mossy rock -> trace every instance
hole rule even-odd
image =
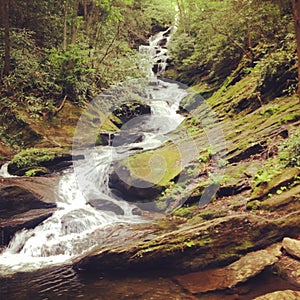
[[[272,211],[284,210],[287,213],[295,211],[300,209],[300,185],[298,185],[288,190],[285,191],[280,194],[270,195],[270,198],[267,199],[261,202],[260,201],[259,207],[262,209]]]
[[[143,202],[151,201],[157,197],[166,187],[172,180],[175,180],[182,170],[181,161],[181,154],[178,148],[172,144],[167,144],[166,146],[153,150],[138,153],[115,164],[114,169],[110,177],[110,187],[118,191],[126,199],[130,201],[139,201]]]
[[[300,172],[300,168],[286,168],[282,170],[282,173],[273,178],[270,182],[264,182],[262,183],[256,188],[254,193],[252,199],[262,199],[269,194],[276,194],[276,191],[282,187],[287,186],[293,182],[297,176],[299,176]]]
[[[28,176],[36,176],[39,174],[47,174],[54,171],[58,171],[70,166],[73,158],[69,151],[61,148],[29,148],[22,151],[14,156],[11,162],[8,166],[8,170],[10,174],[21,176],[25,175]]]

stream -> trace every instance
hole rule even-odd
[[[109,140],[107,147],[91,145],[83,149],[77,144],[88,130],[83,118],[79,122],[73,148],[73,154],[83,154],[85,159],[74,161],[74,167],[64,172],[56,189],[57,210],[54,214],[34,229],[17,232],[13,239],[0,255],[0,299],[14,300],[31,299],[97,299],[101,300],[138,299],[146,300],[155,299],[160,300],[187,299],[235,299],[250,300],[261,294],[279,289],[292,288],[289,284],[273,274],[269,269],[240,287],[242,291],[237,298],[234,291],[225,291],[196,295],[191,295],[174,281],[171,276],[146,272],[135,274],[99,274],[77,273],[72,267],[72,262],[100,246],[108,246],[111,238],[123,240],[118,235],[119,228],[125,228],[121,233],[125,231],[127,226],[148,222],[144,217],[136,213],[137,209],[134,203],[127,202],[112,192],[109,186],[109,176],[113,163],[136,153],[136,151],[154,149],[170,140],[169,133],[177,128],[185,118],[177,113],[179,103],[188,93],[184,87],[176,83],[158,79],[167,66],[168,57],[166,46],[170,38],[171,28],[150,37],[148,46],[142,45],[139,51],[151,60],[148,79],[145,87],[144,100],[151,109],[151,114],[140,116],[126,123],[122,130],[134,135],[138,134],[143,139],[120,143],[120,139]],[[5,163],[0,170],[0,177],[10,177]],[[99,106],[95,101],[92,105]],[[99,97],[94,101],[104,98]],[[95,137],[91,134],[92,141]]]

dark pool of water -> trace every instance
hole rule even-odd
[[[192,295],[172,280],[172,277],[167,277],[156,274],[121,274],[112,276],[96,274],[78,274],[70,267],[61,267],[30,273],[19,273],[9,278],[0,278],[0,300],[21,300],[49,299],[53,300],[60,299],[82,299],[105,300],[121,300],[125,299],[130,300],[140,299],[145,300],[189,300],[193,299],[212,300],[231,300],[236,299],[245,300],[249,300],[269,292],[288,289],[300,290],[272,273],[271,268],[265,271],[255,278],[230,290],[208,293],[200,295]]]

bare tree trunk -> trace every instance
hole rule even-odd
[[[88,15],[87,4],[87,0],[83,0],[83,4],[84,14],[84,20],[85,24],[87,24],[87,20],[88,18],[87,13]]]
[[[71,44],[75,44],[76,43],[77,27],[78,8],[79,4],[79,0],[74,0],[73,5],[72,17],[71,32]]]
[[[10,70],[10,39],[9,20],[9,0],[2,0],[1,3],[1,14],[2,24],[4,28],[4,32],[5,38],[4,36],[5,44],[5,55],[4,64],[2,72],[2,76],[3,74],[5,76],[9,74]]]
[[[297,51],[298,65],[298,86],[297,93],[300,98],[300,0],[294,0],[292,1],[293,7],[293,13],[294,21],[296,36]]]
[[[177,6],[179,11],[179,15],[181,20],[181,23],[183,27],[184,32],[186,33],[187,31],[186,19],[185,8],[183,2],[179,0],[175,1],[177,2]]]
[[[66,50],[67,46],[67,22],[69,10],[69,4],[70,0],[65,0],[65,6],[64,23],[63,40],[63,49]]]

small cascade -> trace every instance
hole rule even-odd
[[[172,28],[168,28],[167,30],[158,33],[154,35],[149,38],[149,45],[141,45],[139,48],[139,52],[146,55],[150,58],[151,62],[150,79],[154,79],[158,76],[162,75],[166,71],[168,59],[168,54],[167,45],[170,39],[171,31]],[[150,82],[156,83],[155,80]]]
[[[6,163],[2,165],[0,169],[0,177],[6,178],[15,177],[17,176],[11,175],[8,171],[8,167],[9,163]]]

